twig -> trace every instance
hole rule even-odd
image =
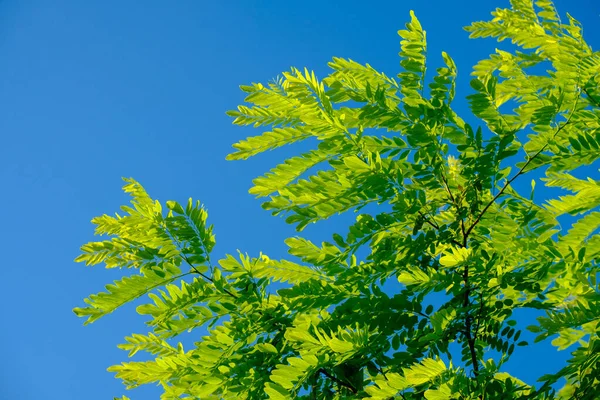
[[[501,189],[494,197],[484,208],[478,216],[473,223],[467,230],[465,235],[465,240],[474,228],[480,221],[483,216],[491,206],[504,192],[511,183],[517,178],[524,173],[527,166],[540,154],[544,151],[549,144],[549,140],[545,145],[532,156],[526,162],[520,169],[511,179],[507,180]],[[576,103],[566,122],[557,129],[553,136],[554,137],[563,129],[570,123],[572,117],[576,107]]]
[[[414,313],[420,315],[425,318],[430,319],[430,318],[431,317],[426,314],[419,311],[413,310],[411,311]]]
[[[455,198],[451,192],[446,178],[442,171],[441,176],[442,180],[444,184],[446,190],[449,196],[452,203],[456,205],[456,201]]]
[[[598,107],[600,107],[600,103],[597,102],[587,90],[588,89],[582,88],[583,92],[588,96],[589,100],[590,100]]]
[[[428,223],[429,225],[438,230],[440,229],[438,225],[434,222],[433,222],[426,217],[421,211],[418,211],[419,215],[423,218],[424,222]]]
[[[468,308],[470,304],[469,298],[471,290],[469,284],[469,268],[468,264],[465,264],[465,269],[463,277],[465,284],[465,290],[463,303],[463,307],[466,309],[465,324],[466,331],[464,333],[467,339],[467,342],[469,349],[473,366],[473,371],[476,378],[479,374],[479,367],[475,350],[474,342],[475,342],[471,335],[471,317]]]
[[[214,285],[215,287],[215,283],[214,280],[210,277],[199,271],[188,259],[184,254],[180,252],[180,254],[182,258],[193,270],[207,281]],[[222,291],[235,299],[238,299],[238,296],[234,294],[228,290],[222,287]]]
[[[480,293],[480,306],[479,311],[476,318],[477,318],[476,325],[474,332],[473,340],[476,342],[479,331],[481,323],[484,302],[483,304],[483,295],[484,294]]]
[[[178,248],[180,257],[199,275],[214,286],[216,287],[214,280],[197,269],[189,260],[183,252],[181,246],[179,242],[171,232],[165,224],[164,228],[166,233]],[[235,299],[239,297],[228,290],[222,287],[223,292]],[[204,247],[206,255],[209,255],[206,252],[206,247]],[[212,268],[212,264],[210,267]]]
[[[418,211],[419,215],[423,218],[424,222],[428,224],[434,228],[439,231],[440,229],[440,227],[434,222],[433,222],[429,219],[420,211]],[[452,239],[451,242],[461,247],[463,247],[461,243],[454,239]]]
[[[324,375],[339,385],[343,386],[351,390],[353,394],[357,394],[357,389],[351,384],[343,381],[329,373],[329,372],[322,368],[321,368],[316,372]]]

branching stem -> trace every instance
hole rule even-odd
[[[506,181],[502,188],[484,208],[479,214],[473,223],[466,231],[464,239],[465,241],[474,228],[479,223],[483,216],[487,211],[505,191],[511,183],[515,180],[521,175],[525,173],[525,170],[533,160],[541,154],[546,148],[549,144],[549,140],[544,146],[537,151],[534,155],[530,157],[520,169],[513,177]],[[559,127],[552,137],[554,137],[566,127],[570,122],[577,105],[575,105],[567,120],[564,124]]]

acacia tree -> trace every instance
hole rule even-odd
[[[110,238],[84,245],[77,261],[133,269],[137,272],[107,286],[105,292],[92,295],[75,312],[89,323],[146,294],[150,300],[136,311],[149,317],[150,334],[132,334],[120,347],[131,352],[145,351],[155,356],[151,361],[128,362],[108,368],[129,387],[158,382],[164,389],[163,399],[195,398],[208,399],[339,399],[343,398],[404,399],[600,399],[600,293],[597,280],[599,269],[600,181],[579,179],[569,172],[600,159],[600,53],[592,51],[582,38],[582,28],[576,20],[561,21],[550,0],[512,0],[510,9],[496,9],[490,22],[476,22],[466,28],[472,36],[510,39],[520,51],[498,51],[474,66],[470,107],[483,126],[473,128],[453,111],[456,69],[451,57],[443,53],[444,64],[426,86],[425,33],[414,14],[401,35],[401,71],[396,79],[351,60],[335,58],[329,65],[334,71],[320,82],[312,72],[293,69],[267,85],[242,86],[249,104],[229,113],[238,125],[270,126],[270,130],[237,143],[227,159],[238,160],[309,138],[316,138],[316,149],[291,158],[256,180],[250,194],[269,198],[262,206],[301,230],[307,225],[346,211],[365,208],[347,230],[319,246],[299,236],[285,240],[296,261],[237,255],[215,261],[210,254],[216,240],[201,203],[167,201],[165,208],[132,179],[126,179],[125,191],[133,196],[132,207],[123,206],[124,215],[95,217],[96,233]],[[537,334],[536,341],[552,337],[555,347],[574,350],[566,366],[531,386],[502,369],[515,350],[526,352],[529,344],[520,338],[523,327],[512,315],[516,309],[535,308],[546,314],[526,329]],[[573,193],[539,204],[511,184],[536,169],[538,184],[565,189]],[[179,333],[205,327],[207,334],[189,350],[174,342]],[[391,279],[401,282],[398,292],[382,291],[383,282]],[[556,218],[572,215],[573,225],[563,229]],[[436,291],[446,300],[424,306]],[[322,164],[328,166],[311,175],[306,171]],[[355,253],[365,247],[369,255],[360,259]],[[540,75],[539,64],[550,69]]]

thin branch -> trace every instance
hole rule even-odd
[[[189,260],[183,252],[181,246],[179,242],[169,229],[165,223],[164,227],[165,231],[171,240],[176,246],[179,251],[180,256],[194,271],[208,282],[209,282],[216,287],[214,280],[197,269]],[[228,290],[222,287],[223,292],[235,299],[239,297]],[[204,246],[205,252],[208,257],[208,253],[206,253],[206,249]]]
[[[434,222],[433,222],[429,219],[420,211],[418,211],[419,215],[423,218],[424,222],[428,224],[434,228],[439,231],[440,229],[440,227]],[[454,239],[451,240],[452,243],[461,247],[463,247],[461,243]]]
[[[520,169],[511,179],[507,180],[501,189],[494,197],[484,208],[477,217],[471,226],[467,229],[465,238],[466,239],[474,228],[480,221],[483,216],[491,206],[504,192],[512,182],[525,172],[525,170],[533,160],[543,152],[549,144],[549,141],[531,157],[525,163]],[[556,132],[554,133],[553,138],[569,124],[576,108],[576,103],[568,118],[566,122],[558,128]]]
[[[334,376],[324,369],[321,368],[316,372],[324,375],[336,383],[351,390],[354,395],[358,392],[356,388],[352,385],[349,383],[345,382]]]
[[[430,316],[422,312],[414,310],[410,311],[421,316],[425,318],[430,319]]]
[[[463,306],[466,310],[465,323],[465,335],[467,340],[467,344],[470,352],[471,359],[473,366],[473,371],[476,378],[479,374],[479,367],[476,354],[475,347],[475,342],[471,334],[471,317],[468,308],[470,304],[470,294],[471,290],[469,280],[469,265],[465,263],[465,269],[463,277],[465,284],[465,291],[464,295]]]
[[[214,268],[211,262],[210,256],[210,252],[207,247],[204,241],[204,240],[201,239],[201,235],[199,230],[194,224],[191,219],[189,215],[185,215],[186,220],[191,228],[192,228],[196,235],[199,239],[200,245],[202,248],[206,256],[206,260],[209,267],[209,269],[212,275],[214,272]]]
[[[377,370],[381,373],[385,380],[388,381],[388,379],[385,373],[381,367],[376,365]]]
[[[442,171],[441,176],[442,180],[444,184],[444,186],[450,198],[458,213],[460,211],[459,206],[459,205],[456,199],[453,195],[449,187],[449,185],[445,176]],[[463,247],[466,247],[464,218],[461,218],[461,229],[463,237],[463,242],[462,246],[458,241],[453,240],[453,243]],[[462,195],[463,193],[461,191],[461,202],[462,200]]]
[[[481,324],[484,303],[483,302],[483,295],[484,294],[480,293],[480,306],[476,319],[477,319],[473,337],[473,340],[476,342],[479,331]]]
[[[591,94],[586,90],[588,89],[582,88],[583,92],[588,96],[589,100],[594,103],[597,107],[600,107],[600,103],[593,98]]]
[[[180,252],[180,254],[182,258],[193,270],[207,281],[211,283],[214,286],[216,286],[214,280],[197,269],[188,259],[184,254]],[[222,291],[235,299],[238,299],[238,296],[234,294],[228,290],[222,287]]]
[[[311,388],[310,399],[313,400],[317,400],[317,392],[318,388],[317,385],[318,381],[317,374],[315,374],[311,379]]]
[[[418,211],[419,215],[423,218],[424,222],[425,222],[437,230],[439,230],[440,229],[438,225],[434,222],[433,222],[429,219],[420,211]]]
[[[445,176],[443,172],[440,174],[446,190],[449,196],[452,203],[456,205],[456,200],[450,190],[449,185]]]

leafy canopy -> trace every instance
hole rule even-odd
[[[451,57],[443,52],[444,65],[426,76],[426,35],[415,15],[401,32],[400,71],[396,79],[349,59],[333,58],[330,75],[320,81],[312,71],[293,68],[271,83],[242,86],[247,104],[229,112],[235,124],[268,127],[267,131],[236,143],[228,159],[241,160],[289,144],[312,138],[315,149],[290,158],[255,180],[250,193],[264,199],[263,207],[301,230],[307,225],[350,210],[360,212],[352,226],[319,245],[299,236],[285,241],[294,260],[274,260],[265,255],[227,255],[216,262],[211,253],[216,240],[200,202],[161,204],[150,197],[139,183],[127,178],[124,190],[132,196],[132,205],[122,207],[123,215],[95,217],[96,233],[109,238],[84,245],[77,261],[133,270],[132,274],[107,286],[105,291],[85,299],[86,306],[73,310],[90,323],[141,297],[148,299],[136,311],[148,317],[149,333],[130,335],[120,347],[132,355],[142,351],[151,355],[148,361],[131,361],[108,368],[130,388],[156,382],[164,388],[163,399],[332,399],[355,398],[388,399],[600,399],[600,290],[598,283],[600,252],[600,180],[577,178],[572,171],[596,163],[600,157],[600,55],[583,41],[581,25],[570,16],[562,22],[550,0],[511,0],[511,9],[496,9],[490,21],[476,22],[466,28],[473,38],[492,37],[513,42],[517,51],[498,51],[475,65],[468,100],[472,113],[483,122],[478,128],[466,123],[452,108],[457,70]],[[502,369],[516,349],[525,353],[530,344],[520,338],[525,327],[511,315],[519,309],[537,309],[543,316],[526,329],[536,334],[536,341],[552,338],[552,344],[573,354],[564,368],[527,384]],[[535,183],[570,192],[540,204],[532,200]],[[202,327],[207,334],[190,349],[175,341],[179,334]],[[518,193],[512,183],[535,170],[542,178],[533,181],[531,194]],[[401,284],[396,292],[381,290],[387,280],[397,280]],[[433,292],[444,300],[428,306]]]

